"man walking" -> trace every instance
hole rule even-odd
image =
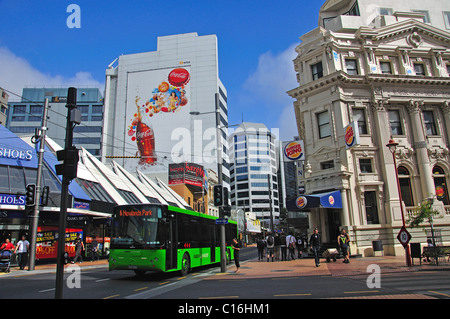
[[[269,262],[269,258],[271,255],[272,261],[273,263],[274,259],[274,238],[270,232],[266,238],[267,248],[267,262]]]
[[[289,251],[289,256],[291,260],[295,260],[295,238],[292,234],[292,232],[290,232],[288,236],[286,238],[286,244]]]
[[[21,240],[18,243],[14,252],[18,254],[18,262],[20,269],[20,270],[24,270],[25,266],[27,265],[28,259],[28,255],[29,243],[26,239],[26,235],[23,235]]]
[[[315,257],[315,261],[316,267],[319,267],[320,265],[320,259],[319,255],[321,240],[321,238],[317,228],[315,228],[313,233],[309,241],[310,243],[310,247],[313,251]]]

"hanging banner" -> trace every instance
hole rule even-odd
[[[284,160],[285,162],[294,161],[305,160],[304,144],[302,139],[298,141],[284,142],[283,143],[283,154]]]
[[[358,125],[356,121],[354,121],[344,128],[345,136],[345,140],[346,148],[348,149],[356,145],[359,145],[360,143],[359,129]]]

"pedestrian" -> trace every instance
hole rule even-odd
[[[8,237],[2,245],[1,244],[0,251],[7,250],[9,250],[11,253],[13,249],[14,251],[14,245],[11,243],[9,238]]]
[[[18,242],[14,252],[18,254],[18,264],[20,268],[20,270],[24,270],[25,266],[27,265],[28,259],[29,242],[26,240],[26,236],[24,235],[23,235],[21,240]]]
[[[343,255],[344,259],[343,263],[349,263],[349,239],[349,235],[347,234],[345,229],[343,228],[341,233],[337,238],[339,246]]]
[[[313,251],[315,258],[315,263],[316,267],[319,267],[320,265],[320,259],[319,254],[321,241],[321,237],[319,233],[317,228],[315,228],[313,233],[311,236],[309,241],[311,250]]]
[[[286,236],[283,231],[283,233],[281,233],[280,240],[281,258],[282,261],[286,261],[287,259],[287,251]]]
[[[275,260],[280,260],[280,246],[281,242],[280,237],[278,233],[275,233],[274,240],[274,250]]]
[[[241,241],[238,241],[237,238],[233,238],[233,243],[232,247],[234,250],[234,259],[236,267],[236,269],[235,273],[237,273],[240,271],[239,254],[240,250],[242,247]]]
[[[73,265],[80,257],[80,264],[83,260],[81,255],[83,250],[84,251],[85,250],[84,245],[81,238],[81,234],[78,234],[77,237],[74,242],[75,242],[75,256],[73,261],[72,262]]]
[[[92,263],[95,260],[99,260],[98,249],[98,241],[97,241],[95,236],[93,236],[92,243]]]
[[[265,252],[266,243],[261,234],[259,237],[258,235],[257,243],[258,257],[258,261],[262,261],[264,258],[264,250]]]
[[[299,233],[298,235],[297,233],[296,238],[296,244],[298,255],[297,257],[300,259],[301,258],[303,258],[303,241]]]
[[[289,251],[289,256],[290,260],[295,260],[295,241],[296,243],[295,237],[294,237],[292,232],[289,232],[289,234],[286,238],[286,244]]]
[[[267,248],[267,262],[269,262],[269,259],[271,256],[272,260],[273,263],[274,259],[274,239],[273,235],[269,232],[266,238]]]

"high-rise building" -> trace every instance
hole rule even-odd
[[[46,134],[64,148],[65,142],[67,110],[66,105],[68,88],[43,87],[45,88],[24,88],[21,101],[10,101],[9,106],[8,118],[6,127],[11,131],[19,136],[33,135],[36,128],[41,127],[42,121],[43,110],[45,98],[48,98],[50,106],[48,113],[48,130]],[[84,147],[92,156],[100,157],[101,138],[103,123],[103,98],[99,88],[83,88],[81,87],[77,89],[77,107],[81,111],[82,119],[82,123],[74,128],[73,144],[79,148]]]
[[[226,90],[219,77],[217,36],[213,35],[199,36],[195,33],[158,37],[156,51],[121,56],[109,66],[106,72],[105,99],[105,122],[102,143],[103,150],[102,159],[106,163],[111,157],[131,172],[138,170],[145,174],[157,175],[167,180],[168,164],[173,163],[190,162],[202,165],[206,169],[218,170],[217,142],[216,131],[220,127],[219,156],[222,161],[222,179],[225,185],[229,185],[228,159],[226,154],[228,117]],[[219,120],[218,126],[215,119]]]
[[[270,217],[272,216],[274,221],[278,220],[280,209],[278,192],[277,161],[275,145],[276,136],[268,130],[264,124],[243,122],[230,136],[229,141],[230,172],[231,190],[230,197],[232,206],[243,209],[246,212],[251,212],[255,213],[258,219],[262,219],[267,221],[266,227],[270,226]]]
[[[0,87],[0,124],[4,126],[6,125],[7,114],[8,106],[8,100],[9,96],[5,90]]]
[[[450,242],[450,202],[448,186],[450,169],[450,2],[438,0],[422,1],[417,0],[399,1],[375,0],[326,0],[319,12],[319,27],[299,37],[302,42],[296,49],[298,55],[294,61],[299,86],[287,93],[293,98],[299,136],[304,142],[306,158],[303,182],[305,186],[304,198],[299,198],[297,204],[301,211],[310,211],[310,231],[315,227],[319,227],[324,242],[335,243],[341,228],[347,228],[351,235],[352,253],[373,255],[373,240],[382,240],[385,254],[404,254],[404,249],[396,237],[402,225],[402,205],[405,219],[426,199],[433,199],[433,207],[441,213],[434,221],[437,228],[442,229],[443,242]],[[410,230],[415,242],[427,243],[426,233],[422,229]],[[387,145],[392,137],[399,144],[395,153],[397,168]],[[396,169],[399,175],[401,203],[397,186]]]

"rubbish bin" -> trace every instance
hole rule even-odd
[[[421,255],[422,257],[421,248],[421,243],[410,243],[411,252],[411,256],[413,265],[414,265],[414,258],[419,258],[420,262],[420,266],[421,264]]]
[[[372,241],[372,244],[374,256],[375,256],[375,252],[377,251],[381,251],[383,256],[384,256],[384,252],[383,247],[382,240],[374,240],[376,241]]]

